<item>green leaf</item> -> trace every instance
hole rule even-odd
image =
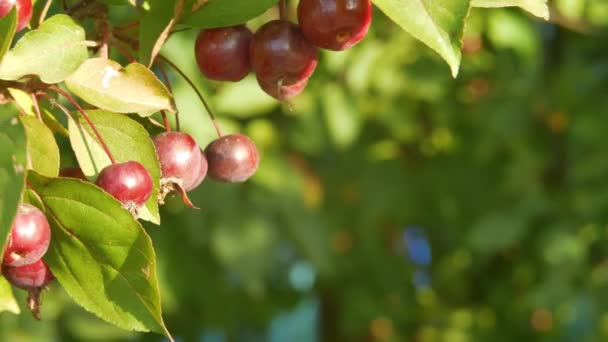
[[[16,7],[14,6],[8,14],[4,17],[0,19],[0,62],[4,55],[10,47],[12,40],[14,36],[17,24],[17,18]]]
[[[207,2],[203,1],[201,5],[195,4],[195,11],[184,19],[179,23],[198,28],[209,28],[230,26],[244,23],[260,15],[276,4],[278,0],[258,0],[254,1],[248,0],[216,0]]]
[[[548,20],[549,18],[549,9],[547,5],[547,0],[471,0],[471,6],[476,7],[485,7],[489,8],[508,7],[515,6],[520,7],[525,10],[538,17]]]
[[[458,74],[461,56],[462,38],[465,22],[469,9],[469,0],[373,0],[374,4],[379,8],[390,18],[406,31],[433,49],[447,62],[451,69],[454,77]]]
[[[67,15],[58,14],[42,23],[40,27],[25,34],[18,42],[15,47],[6,54],[0,65],[0,79],[9,80],[16,80],[26,75],[37,75],[43,82],[52,84],[61,82],[74,72],[78,67],[88,56],[87,48],[85,44],[85,30]]]
[[[174,112],[174,107],[171,94],[154,74],[154,73],[141,64],[133,63],[124,68],[117,62],[102,58],[93,58],[84,62],[77,71],[66,80],[66,85],[70,91],[90,104],[105,110],[120,113],[138,113],[142,116],[148,116],[160,110],[166,110]]]
[[[152,331],[170,336],[162,320],[160,297],[156,272],[156,259],[151,240],[142,227],[120,203],[111,196],[92,184],[75,179],[61,178],[52,179],[30,172],[28,179],[43,203],[51,226],[53,238],[45,259],[58,281],[68,294],[81,306],[103,319],[124,329],[140,331]]]
[[[32,169],[43,175],[50,177],[57,177],[59,173],[60,161],[60,155],[58,147],[52,132],[49,128],[35,117],[27,116],[20,119],[25,128],[27,139],[27,145],[28,169]]]
[[[67,129],[59,123],[55,117],[54,111],[57,111],[56,106],[46,98],[39,98],[38,103],[42,118],[45,124],[54,132],[68,137]],[[36,116],[34,104],[31,95],[22,90],[15,88],[6,88],[19,108],[26,114],[32,116]]]
[[[35,111],[33,101],[31,95],[24,91],[20,89],[14,88],[7,88],[9,93],[14,100],[16,104],[25,114],[35,116]]]
[[[9,104],[0,106],[0,193],[3,193],[0,197],[0,253],[4,252],[4,245],[14,218],[24,188],[25,168],[25,150],[26,142],[24,130],[17,119],[18,110],[13,105]]]
[[[104,139],[117,162],[136,161],[140,162],[151,174],[154,186],[152,194],[147,203],[139,211],[140,218],[160,225],[160,218],[157,200],[159,190],[161,171],[154,146],[147,131],[138,123],[124,115],[98,110],[89,110],[87,113]],[[74,114],[78,116],[78,124],[70,119],[68,126],[71,144],[83,173],[88,177],[95,177],[105,167],[111,164],[109,159],[98,140],[94,137],[93,132],[85,120],[78,114]]]
[[[20,314],[20,309],[15,299],[10,285],[4,277],[0,276],[0,313],[5,312],[10,312],[16,314]]]

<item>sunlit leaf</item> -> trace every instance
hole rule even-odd
[[[59,175],[60,157],[59,149],[52,132],[45,124],[41,122],[35,117],[29,116],[20,118],[25,128],[27,139],[27,157],[28,169],[32,169],[43,175],[50,177],[55,177]]]
[[[148,116],[160,110],[174,111],[172,96],[152,71],[140,64],[133,63],[124,68],[117,62],[102,58],[92,58],[83,63],[77,71],[66,80],[66,85],[70,91],[92,105],[108,111],[120,113],[137,113],[143,116]]]
[[[515,6],[520,7],[534,15],[543,19],[548,20],[549,18],[549,9],[547,5],[547,0],[471,0],[471,5],[475,7],[486,7],[490,8],[505,7]]]
[[[37,29],[27,32],[18,42],[14,48],[7,52],[0,64],[0,79],[9,80],[16,80],[27,75],[37,75],[43,82],[51,84],[61,82],[76,70],[81,63],[88,57],[87,48],[85,44],[85,30],[70,17],[62,14],[58,14],[47,20]]]
[[[374,4],[379,8],[390,18],[406,31],[429,46],[445,59],[452,71],[453,77],[458,74],[461,56],[461,41],[465,24],[465,19],[469,10],[469,0],[373,0]]]
[[[160,297],[156,275],[156,259],[151,240],[142,227],[118,201],[93,184],[76,179],[60,178],[50,179],[34,173],[30,173],[28,179],[32,187],[43,203],[51,225],[53,238],[45,259],[58,281],[68,294],[81,306],[105,320],[125,329],[140,331],[153,331],[169,336],[161,315]]]

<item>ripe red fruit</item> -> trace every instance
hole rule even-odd
[[[143,205],[149,198],[152,192],[153,187],[153,183],[151,175],[141,164],[135,161],[130,161],[123,163],[118,163],[110,165],[103,169],[97,177],[96,184],[114,197],[126,206],[134,205],[136,207]]]
[[[257,30],[252,39],[250,54],[253,69],[260,85],[268,94],[280,100],[288,99],[297,95],[303,90],[307,80],[312,74],[317,64],[317,50],[304,36],[296,24],[284,20],[275,20],[265,24]]]
[[[51,232],[49,224],[43,213],[37,208],[29,204],[20,204],[10,232],[3,257],[3,264],[10,266],[22,266],[31,264],[39,260],[46,252],[50,243]]]
[[[43,287],[47,285],[54,280],[54,276],[42,258],[30,265],[15,267],[4,265],[2,267],[2,273],[7,280],[13,285],[20,288],[28,290]]]
[[[0,19],[6,16],[15,5],[17,8],[17,24],[16,31],[18,32],[25,28],[29,23],[31,19],[32,13],[32,0],[0,0]]]
[[[254,174],[258,166],[259,160],[259,153],[253,141],[244,135],[238,134],[231,134],[219,138],[213,141],[206,147],[205,152],[209,166],[208,172],[210,177],[216,180],[224,182],[242,182],[246,180]]]
[[[207,162],[202,153],[199,146],[191,136],[185,133],[177,132],[165,132],[158,135],[154,138],[154,142],[161,167],[163,178],[175,178],[182,181],[182,187],[187,191],[193,189],[193,186],[197,181],[200,176],[201,166],[205,174],[207,170]]]
[[[331,50],[344,50],[354,45],[364,38],[370,26],[372,17],[372,5],[370,0],[300,0],[298,7],[298,18],[299,24],[303,33],[310,42],[319,47]]]
[[[199,170],[197,176],[193,181],[188,183],[184,182],[183,186],[185,191],[189,191],[194,189],[198,187],[206,177],[208,169],[208,164],[207,159],[203,151],[201,150],[200,149],[201,159],[200,157]]]
[[[251,68],[249,56],[249,46],[253,33],[244,25],[227,27],[204,30],[200,31],[196,40],[195,47],[195,54],[196,60],[201,72],[209,79],[220,81],[238,81],[242,79],[250,72]]]
[[[262,90],[263,90],[268,94],[273,97],[280,100],[287,100],[292,98],[296,96],[302,92],[306,86],[308,82],[308,77],[298,82],[291,85],[281,85],[274,83],[268,83],[258,78],[258,83]]]

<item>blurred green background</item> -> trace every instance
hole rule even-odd
[[[541,22],[516,9],[473,10],[468,18],[460,76],[454,80],[443,60],[376,11],[372,28],[365,40],[347,52],[320,52],[320,63],[305,92],[290,103],[281,104],[262,93],[253,76],[235,84],[207,82],[200,76],[192,54],[196,30],[173,34],[162,53],[184,68],[209,98],[225,132],[245,132],[256,141],[263,155],[258,173],[245,185],[227,185],[206,181],[191,197],[203,210],[191,211],[173,197],[163,209],[163,226],[147,226],[156,248],[166,324],[179,341],[221,342],[226,341],[423,341],[608,341],[608,96],[608,3],[604,0],[551,0],[552,22]],[[161,336],[127,332],[114,328],[76,306],[57,284],[44,297],[43,322],[35,322],[28,313],[17,316],[8,313],[0,314],[0,341],[163,341]],[[187,84],[174,74],[172,80],[184,130],[194,135],[203,147],[213,139],[214,132],[206,113]],[[277,16],[272,11],[250,23],[252,29]],[[119,22],[126,8],[112,7],[112,16]],[[20,303],[26,295],[17,289]]]

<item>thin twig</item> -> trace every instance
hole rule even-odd
[[[40,14],[40,16],[38,22],[38,26],[40,26],[44,20],[52,3],[52,0],[47,0]]]
[[[135,28],[139,25],[139,21],[137,20],[123,25],[115,26],[114,27],[115,30],[119,30],[123,31]]]
[[[47,94],[43,94],[43,96],[49,99],[49,100],[53,105],[54,106],[59,108],[66,116],[72,118],[75,122],[75,120],[69,110],[55,99],[51,96]]]
[[[112,164],[116,163],[115,159],[105,141],[88,115],[85,111],[71,95],[65,91],[53,85],[48,88],[54,91],[65,97],[70,103],[72,103],[85,119],[93,131],[103,148],[106,153]]]
[[[96,47],[100,46],[99,42],[95,41],[86,40],[82,42],[82,45],[89,47]]]
[[[279,3],[279,16],[281,20],[288,20],[288,16],[287,5],[286,0],[280,0]]]
[[[122,32],[114,30],[113,32],[113,36],[129,45],[134,49],[138,49],[139,44],[138,40],[125,34]]]
[[[35,112],[39,121],[43,122],[42,116],[40,110],[38,101],[36,96],[33,92],[31,95],[31,96]]]
[[[136,58],[126,49],[122,46],[120,44],[121,42],[113,37],[111,37],[110,42],[110,46],[118,50],[119,53],[126,58],[129,59],[130,63],[132,63],[136,62]]]
[[[107,21],[107,18],[103,17],[102,18],[98,18],[96,22],[97,22],[98,30],[100,33],[100,41],[101,45],[99,50],[99,54],[101,58],[108,59],[109,57],[109,43],[111,36],[111,28]]]
[[[163,110],[160,111],[162,117],[164,126],[166,131],[169,132],[171,131],[171,126],[165,111]]]
[[[157,57],[166,63],[174,69],[190,86],[195,92],[205,108],[214,126],[218,136],[219,137],[223,136],[222,135],[221,131],[213,113],[210,107],[200,91],[198,89],[191,79],[175,64],[162,55],[159,54]]]
[[[157,64],[163,78],[165,82],[165,84],[169,92],[173,94],[171,83],[167,73],[166,70],[163,65],[159,63],[160,64]],[[180,132],[180,127],[179,112],[176,112],[175,115],[176,127],[176,131]]]

